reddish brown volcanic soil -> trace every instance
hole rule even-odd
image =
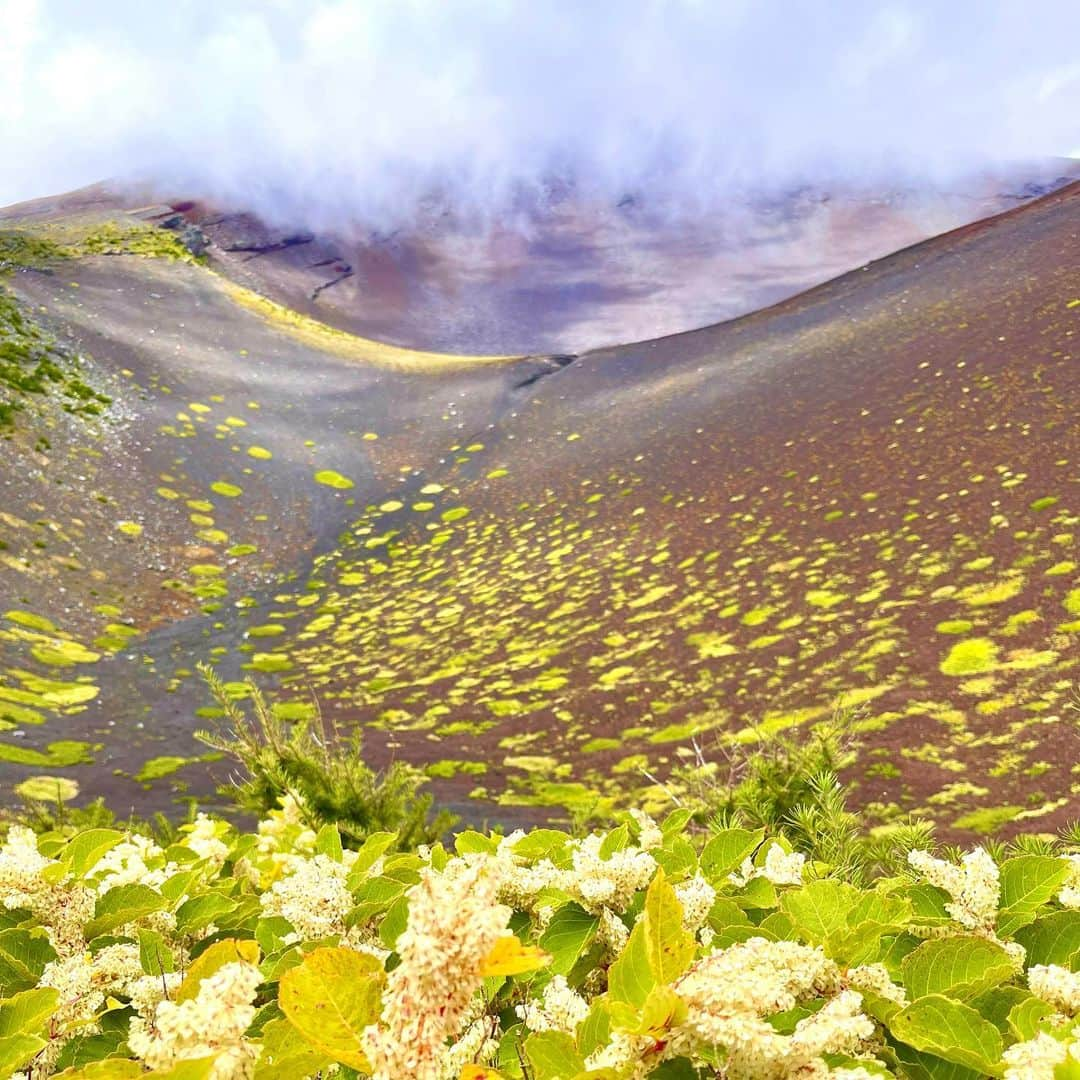
[[[851,731],[861,741],[850,778],[871,819],[886,821],[899,807],[935,815],[951,835],[988,828],[1047,828],[1078,815],[1076,714],[1070,709],[1080,656],[1080,185],[901,252],[774,306],[718,327],[585,353],[561,368],[528,362],[446,374],[368,370],[351,394],[348,364],[309,352],[246,313],[235,317],[194,268],[166,267],[151,280],[128,259],[83,260],[63,277],[78,284],[73,301],[58,280],[24,275],[16,286],[58,323],[87,334],[109,292],[121,287],[159,296],[139,317],[114,307],[93,348],[106,365],[126,364],[161,413],[213,400],[204,420],[189,418],[192,436],[173,443],[175,484],[185,498],[224,472],[230,435],[215,442],[214,425],[303,362],[318,376],[286,382],[291,411],[273,390],[272,427],[247,414],[244,437],[275,451],[244,486],[230,531],[242,534],[248,483],[263,484],[275,498],[308,498],[301,476],[312,468],[332,468],[356,480],[355,492],[322,493],[313,514],[313,558],[270,542],[262,586],[241,582],[221,608],[140,639],[131,656],[103,659],[92,670],[101,693],[86,709],[27,732],[27,744],[103,731],[108,720],[131,732],[145,705],[148,730],[102,752],[102,763],[134,769],[137,755],[191,752],[185,734],[194,704],[206,704],[188,671],[194,659],[210,655],[225,676],[275,671],[285,694],[300,705],[314,695],[334,721],[364,723],[377,761],[394,754],[430,766],[439,793],[473,818],[535,818],[552,808],[627,797],[665,798],[646,778],[666,773],[692,752],[692,739],[714,757],[764,730],[806,732],[841,701],[856,709]],[[149,333],[183,320],[199,342],[197,372]],[[242,342],[250,340],[263,366],[258,381],[243,386]],[[161,383],[189,379],[181,398],[161,405]],[[86,791],[108,790],[101,768],[84,770]],[[207,781],[196,769],[185,772],[193,791]]]
[[[417,349],[470,354],[576,353],[603,346],[657,338],[713,324],[758,310],[911,244],[1011,208],[1080,175],[1080,163],[1064,159],[955,182],[936,189],[823,193],[808,189],[777,198],[733,201],[719,211],[672,216],[630,199],[615,208],[554,193],[548,204],[496,222],[465,222],[446,214],[435,214],[386,236],[357,230],[341,236],[315,235],[301,228],[272,228],[245,214],[231,214],[179,199],[163,201],[146,193],[118,194],[95,188],[32,204],[41,216],[139,207],[147,221],[167,220],[178,207],[187,222],[204,230],[211,265],[238,281],[298,311],[355,334]]]

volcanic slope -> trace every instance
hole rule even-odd
[[[850,776],[869,817],[887,821],[899,808],[931,813],[953,832],[989,831],[1034,817],[1048,828],[1077,813],[1077,731],[1071,696],[1080,659],[1080,579],[1078,575],[1080,184],[1031,205],[916,246],[755,315],[697,332],[550,361],[513,361],[436,374],[363,368],[352,373],[255,312],[229,313],[227,290],[182,263],[154,264],[165,299],[194,288],[204,308],[198,325],[276,363],[337,364],[335,407],[350,430],[323,459],[305,455],[287,418],[293,474],[269,469],[278,490],[305,497],[300,473],[328,468],[356,488],[331,489],[310,552],[285,571],[269,557],[260,580],[234,582],[233,557],[204,537],[214,556],[190,565],[183,593],[210,610],[146,633],[88,662],[76,630],[66,650],[72,696],[53,709],[35,677],[51,653],[31,610],[9,615],[7,693],[36,694],[47,723],[20,727],[23,747],[57,758],[73,738],[101,742],[95,766],[69,766],[89,791],[103,790],[104,765],[134,770],[132,754],[186,756],[192,704],[202,704],[191,664],[206,657],[233,681],[248,672],[272,674],[295,715],[318,701],[327,718],[364,724],[373,759],[397,755],[425,765],[449,802],[506,820],[607,800],[667,798],[653,780],[699,747],[711,758],[771,731],[805,732],[846,703],[862,746]],[[202,393],[186,387],[166,439],[237,447],[259,438],[263,410],[250,410],[243,440],[229,429],[235,393],[258,395],[246,361],[216,394],[210,367]],[[16,291],[50,310],[60,332],[87,334],[119,273],[144,280],[143,265],[122,272],[89,259],[63,274],[80,296],[72,302],[57,276],[20,275]],[[248,483],[199,464],[169,489],[213,508],[245,504]],[[335,425],[308,412],[307,378],[288,384],[315,440]],[[85,346],[121,364],[120,313],[106,336]],[[128,561],[149,557],[150,529],[124,537]],[[170,305],[141,324],[146,334],[178,315]],[[140,393],[159,404],[162,388],[144,373]],[[204,774],[190,765],[182,774],[197,792]],[[380,468],[369,467],[370,448],[383,446]],[[325,523],[343,523],[331,543]]]

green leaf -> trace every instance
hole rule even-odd
[[[1033,914],[1054,897],[1069,873],[1069,865],[1064,859],[1033,855],[1023,855],[1008,860],[1000,866],[1001,894],[998,932],[1000,936],[1009,936],[1031,921]]]
[[[576,1031],[578,1048],[583,1057],[588,1057],[609,1042],[612,1025],[611,1013],[605,998],[593,998],[586,1016]]]
[[[320,948],[307,955],[301,964],[282,975],[279,986],[279,1003],[284,1014],[304,1039],[314,1048],[337,1062],[363,1072],[370,1072],[370,1066],[364,1053],[361,1036],[365,1028],[378,1020],[381,1010],[381,995],[385,976],[381,964],[371,955],[346,948]]]
[[[46,1041],[38,1036],[16,1034],[0,1038],[0,1075],[10,1076],[28,1062],[47,1045]]]
[[[145,1075],[141,1064],[137,1061],[125,1058],[110,1058],[67,1068],[55,1075],[54,1080],[134,1080]]]
[[[962,1003],[940,995],[929,995],[911,1003],[891,1018],[890,1029],[894,1037],[918,1050],[932,1054],[959,1065],[985,1073],[994,1073],[1002,1054],[1002,1038],[996,1027],[984,1019],[972,1008]]]
[[[912,1047],[899,1044],[894,1049],[897,1058],[903,1066],[903,1071],[898,1074],[908,1080],[985,1080],[985,1073],[943,1059],[938,1056],[919,1051]]]
[[[9,1076],[27,1062],[45,1046],[45,1040],[40,1037],[44,1032],[46,1024],[56,1009],[59,1001],[59,992],[52,988],[28,990],[18,993],[0,1002],[0,1076]]]
[[[901,964],[902,978],[910,996],[916,998],[937,994],[945,994],[960,999],[967,999],[1011,979],[1016,972],[1013,962],[1004,948],[996,943],[975,935],[959,935],[951,937],[932,939],[925,942],[906,956]]]
[[[0,996],[9,997],[18,991],[31,989],[36,986],[46,965],[57,957],[43,929],[12,928],[0,931]]]
[[[607,861],[615,854],[626,849],[630,843],[630,835],[628,827],[624,824],[609,831],[602,841],[599,851],[600,860]]]
[[[210,891],[192,897],[182,903],[176,910],[177,928],[183,934],[205,929],[211,924],[219,921],[225,916],[235,911],[237,906],[235,901],[219,892]]]
[[[694,938],[683,926],[683,909],[663,870],[658,869],[646,893],[644,917],[645,940],[649,966],[656,985],[667,985],[683,974],[692,962],[695,950]]]
[[[1040,1029],[1040,1022],[1047,1017],[1054,1014],[1054,1010],[1052,1006],[1030,994],[1025,1000],[1014,1005],[1008,1015],[1008,1026],[1014,1038],[1018,1041],[1027,1041],[1035,1038]]]
[[[147,915],[164,909],[167,905],[165,898],[153,889],[143,884],[125,884],[112,888],[97,898],[94,917],[85,927],[85,936],[89,940]]]
[[[148,1078],[157,1078],[157,1080],[208,1080],[214,1069],[217,1058],[216,1054],[202,1058],[183,1060],[167,1070],[156,1070],[148,1074]]]
[[[546,1031],[532,1034],[524,1041],[525,1055],[531,1067],[534,1080],[569,1080],[585,1068],[584,1059],[579,1052],[572,1038],[564,1032],[556,1031]]]
[[[61,869],[55,870],[57,881],[68,875],[77,880],[82,880],[97,864],[104,855],[124,839],[124,833],[113,829],[95,828],[79,833],[71,838],[56,858]],[[54,867],[46,868],[46,872],[54,871]]]
[[[705,844],[699,859],[701,870],[713,884],[718,884],[720,879],[726,879],[727,875],[740,867],[744,859],[752,855],[764,839],[765,833],[763,829],[753,831],[736,828],[720,830]]]
[[[785,891],[780,898],[780,910],[791,919],[793,926],[801,939],[811,944],[823,944],[832,934],[848,930],[848,915],[858,901],[860,892],[852,886],[832,879],[819,879],[793,890]]]
[[[399,936],[407,928],[409,908],[409,901],[407,896],[403,895],[397,898],[386,911],[379,925],[378,933],[380,941],[386,949],[393,951]]]
[[[0,1001],[0,1038],[21,1034],[39,1034],[44,1032],[46,1023],[55,1010],[59,999],[59,992],[52,988],[30,990],[18,993]]]
[[[339,831],[336,825],[332,823],[328,823],[320,828],[316,838],[315,850],[317,854],[323,854],[329,857],[332,861],[340,863],[343,858],[343,849]]]
[[[277,1019],[268,1022],[262,1032],[260,1056],[255,1066],[254,1080],[293,1080],[297,1077],[311,1076],[325,1071],[332,1063],[331,1058],[308,1043],[287,1019]]]
[[[1015,938],[1026,949],[1028,966],[1053,964],[1075,970],[1080,965],[1080,911],[1075,909],[1055,912],[1037,919],[1017,932]]]
[[[167,945],[163,936],[159,932],[140,928],[137,933],[139,944],[140,965],[145,974],[156,976],[175,971],[175,962],[171,948]]]
[[[559,908],[552,917],[539,939],[539,946],[552,956],[551,973],[566,975],[571,971],[582,952],[593,938],[599,923],[598,917],[587,912],[578,905],[571,903]]]
[[[636,923],[622,952],[609,969],[609,995],[613,1001],[626,1003],[638,1009],[642,1007],[655,982],[649,958],[649,947],[646,937],[645,923],[642,918]]]

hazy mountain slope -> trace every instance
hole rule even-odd
[[[141,536],[124,535],[119,557],[92,548],[105,520],[86,525],[83,558],[150,623],[162,616],[123,567],[179,550],[165,572],[188,585],[188,602],[222,606],[141,638],[115,655],[61,669],[66,685],[77,671],[100,691],[83,711],[24,728],[20,746],[105,733],[96,769],[83,771],[89,791],[115,784],[102,765],[133,770],[149,755],[188,753],[192,708],[206,701],[188,672],[196,658],[213,657],[228,678],[249,670],[277,673],[301,711],[315,695],[327,715],[368,725],[370,750],[430,763],[446,798],[502,795],[518,802],[565,803],[638,789],[698,743],[755,737],[753,728],[811,725],[842,699],[861,710],[854,725],[865,741],[855,776],[863,802],[921,807],[964,829],[1035,812],[1049,825],[1075,809],[1070,689],[1076,678],[1080,604],[1076,541],[1080,387],[1074,341],[1080,315],[1080,185],[1020,210],[922,244],[753,316],[695,333],[585,354],[562,368],[532,360],[444,372],[376,368],[318,351],[330,343],[305,326],[285,334],[197,267],[101,257],[14,279],[16,291],[93,352],[96,366],[142,387],[109,432],[144,432],[110,516],[149,514]],[[5,683],[31,693],[18,673],[33,668],[33,627],[9,619]],[[32,596],[65,629],[52,587],[59,570]],[[296,568],[293,580],[269,581],[270,567],[239,573],[246,560]],[[342,491],[313,482],[318,469],[335,469],[357,485]],[[220,528],[228,537],[189,553],[189,534]],[[0,451],[27,459],[32,425]],[[251,538],[259,553],[228,555],[228,546]],[[249,444],[270,450],[271,459],[250,459]]]

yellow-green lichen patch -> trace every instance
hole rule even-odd
[[[998,649],[994,642],[987,638],[971,638],[956,643],[942,662],[940,667],[943,674],[956,677],[978,675],[994,670],[997,665]]]
[[[210,485],[211,490],[216,494],[229,498],[235,498],[240,496],[243,490],[240,486],[227,481],[219,480]]]
[[[340,490],[347,490],[354,487],[354,482],[350,479],[334,470],[330,469],[318,470],[314,475],[315,482],[325,486]]]

